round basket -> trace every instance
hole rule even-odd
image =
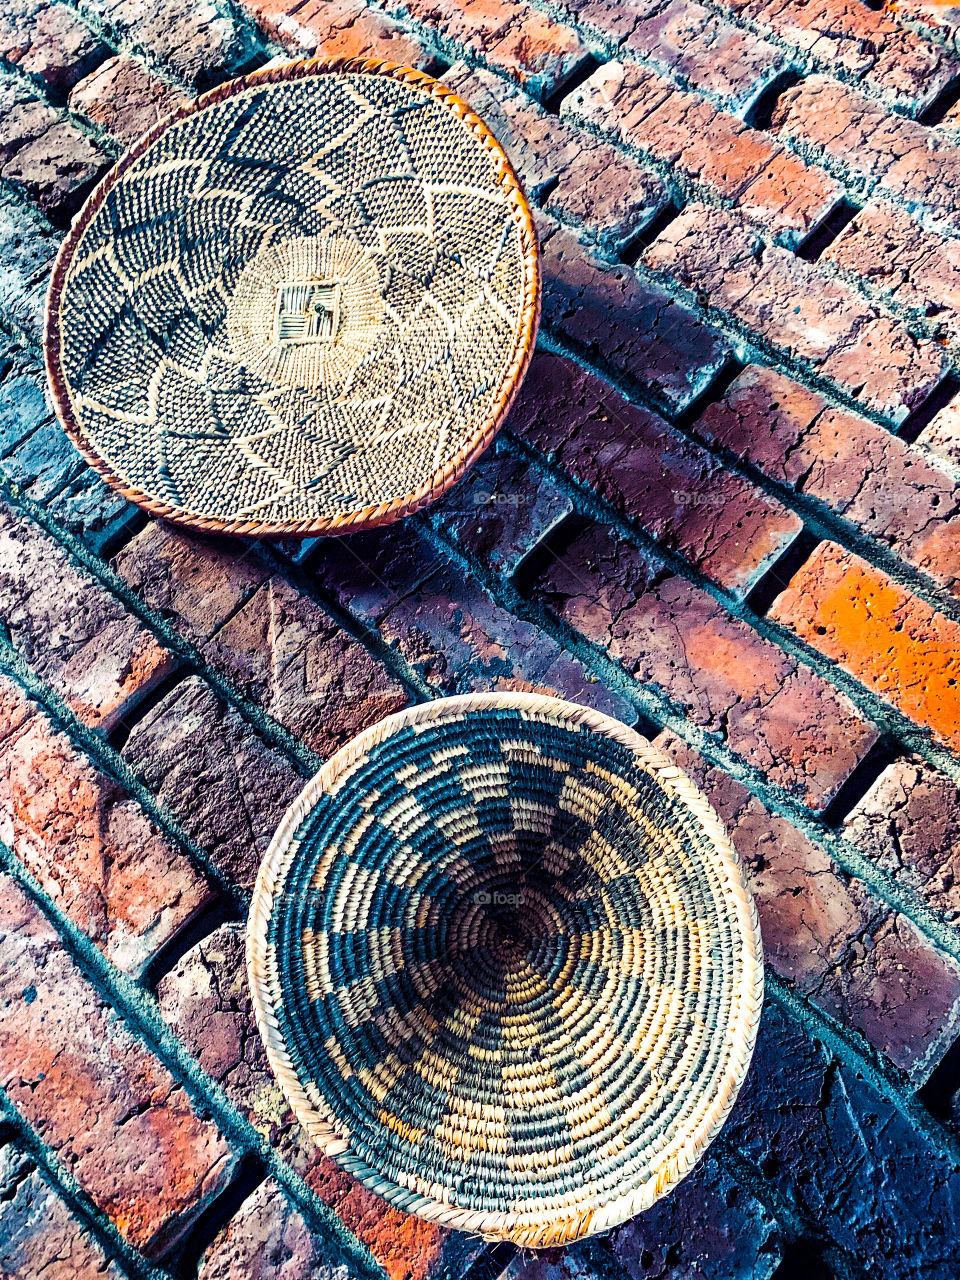
[[[632,730],[590,709],[533,694],[484,694],[451,698],[405,710],[373,726],[334,755],[289,809],[260,867],[247,932],[247,963],[257,1020],[271,1065],[299,1119],[324,1153],[393,1205],[455,1229],[535,1247],[557,1245],[610,1228],[649,1207],[691,1169],[724,1122],[751,1058],[762,999],[763,975],[757,916],[736,855],[712,807],[680,771]]]
[[[502,147],[462,100],[427,75],[386,62],[339,59],[291,63],[224,84],[173,114],[138,141],[89,198],[59,253],[48,296],[45,344],[48,373],[59,418],[75,444],[106,480],[149,511],[197,529],[248,535],[331,535],[387,523],[424,506],[450,487],[492,440],[512,401],[532,354],[539,312],[539,256],[530,210]]]

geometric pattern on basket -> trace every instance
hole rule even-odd
[[[529,229],[518,212],[516,187],[499,151],[434,89],[371,71],[298,75],[241,88],[171,122],[120,175],[72,247],[56,305],[60,371],[71,415],[86,447],[127,490],[188,521],[291,526],[345,518],[431,489],[451,463],[488,431],[530,332],[532,280]],[[337,316],[305,321],[323,327],[319,341],[296,341],[297,317],[277,320],[294,287],[322,283]]]
[[[691,785],[661,759],[640,759],[629,731],[599,734],[554,700],[533,699],[532,709],[474,700],[474,709],[399,728],[367,751],[309,805],[276,859],[265,945],[272,977],[276,1035],[310,1110],[325,1119],[317,1132],[342,1165],[402,1208],[526,1244],[556,1243],[603,1229],[643,1208],[686,1171],[727,1113],[750,1056],[762,982],[755,917],[734,852],[685,793]]]

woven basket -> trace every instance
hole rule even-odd
[[[395,714],[358,736],[331,759],[288,811],[261,865],[248,926],[247,962],[257,1019],[270,1062],[296,1114],[323,1152],[393,1205],[452,1228],[535,1247],[557,1245],[606,1230],[652,1205],[694,1166],[728,1114],[750,1061],[762,999],[763,975],[757,917],[736,856],[713,809],[684,775],[631,729],[590,709],[532,694],[484,694],[440,700]]]
[[[338,59],[287,64],[222,85],[153,128],[108,175],[84,206],[58,257],[47,301],[46,362],[58,414],[73,442],[108,482],[150,511],[197,529],[240,534],[308,535],[342,533],[393,521],[425,505],[451,486],[491,441],[512,402],[533,351],[539,304],[538,251],[530,211],[502,148],[464,102],[429,76],[387,62]]]

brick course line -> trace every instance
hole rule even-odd
[[[33,674],[23,657],[9,642],[5,636],[0,635],[0,670],[22,688],[26,694],[44,710],[56,727],[63,731],[97,768],[136,801],[146,815],[178,851],[191,860],[208,875],[221,895],[239,911],[248,905],[249,896],[217,867],[212,857],[184,832],[177,821],[160,806],[151,792],[137,777],[122,758],[102,736],[89,728],[49,687]]]
[[[269,1144],[229,1100],[220,1085],[213,1081],[185,1049],[164,1021],[154,998],[113,966],[64,914],[8,848],[0,841],[0,867],[6,871],[56,929],[66,951],[98,992],[118,1013],[183,1088],[189,1100],[211,1118],[229,1142],[245,1154],[257,1155],[316,1232],[340,1248],[358,1280],[385,1280],[386,1274],[366,1247],[354,1236],[298,1175],[276,1156]]]
[[[697,431],[697,424],[704,411],[714,401],[708,393],[706,400],[695,405],[693,414],[685,413],[672,423],[684,436],[702,447],[728,470],[748,481],[802,517],[806,529],[821,539],[835,541],[881,568],[900,584],[939,611],[960,622],[960,601],[935,580],[900,558],[887,546],[867,534],[857,525],[820,500],[775,479],[755,465]],[[613,389],[628,402],[656,412],[655,406],[635,388],[627,385],[550,335],[541,334],[537,349],[569,359]],[[508,423],[503,433],[505,439],[514,438]],[[517,447],[534,452],[530,446],[517,440]],[[943,469],[940,458],[933,457],[932,461]],[[577,483],[564,473],[565,483]],[[615,518],[623,518],[621,513],[612,508]],[[762,368],[773,367],[761,359]],[[826,408],[836,407],[829,399]],[[777,574],[775,565],[768,573]]]
[[[416,516],[429,542],[449,556],[464,571],[474,575],[491,598],[518,617],[532,622],[558,641],[608,685],[630,701],[648,719],[659,727],[668,727],[712,763],[721,767],[760,799],[774,813],[784,817],[817,844],[846,872],[862,881],[877,899],[901,913],[933,944],[956,960],[960,960],[960,931],[940,919],[915,892],[875,866],[853,846],[809,814],[801,804],[707,732],[690,723],[661,692],[635,682],[619,664],[568,625],[549,614],[547,610],[524,597],[510,584],[498,579],[455,544],[435,520]]]
[[[50,1150],[26,1119],[22,1116],[4,1089],[0,1087],[0,1120],[11,1129],[18,1147],[34,1161],[42,1178],[102,1248],[112,1264],[131,1280],[170,1280],[169,1272],[146,1261],[119,1232],[111,1220],[94,1202],[75,1177]]]

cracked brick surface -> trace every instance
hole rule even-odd
[[[216,1128],[198,1115],[172,1077],[89,985],[63,948],[51,924],[8,875],[0,875],[0,947],[3,952],[0,1037],[0,1085],[125,1238],[155,1257],[177,1239],[229,1179],[234,1157]]]
[[[960,173],[960,6],[910,0],[221,0],[0,0],[0,860],[33,886],[28,896],[0,869],[0,1085],[0,1271],[17,1279],[135,1275],[152,1263],[199,1280],[349,1280],[372,1258],[390,1280],[874,1280],[955,1280],[960,1268],[960,1057],[960,709],[955,692],[960,649],[960,262],[955,191]],[[365,726],[417,699],[484,689],[539,689],[597,707],[656,739],[714,803],[746,868],[760,912],[770,982],[756,1057],[732,1116],[706,1160],[663,1202],[603,1237],[540,1255],[496,1249],[392,1210],[314,1150],[273,1083],[251,1016],[243,956],[244,904],[273,831],[313,767]],[[533,203],[544,267],[541,342],[499,441],[440,503],[403,524],[345,538],[259,544],[194,535],[147,517],[97,477],[67,442],[48,405],[40,353],[45,291],[59,242],[86,195],[125,147],[197,92],[263,63],[312,55],[386,59],[439,75],[492,126]]]

